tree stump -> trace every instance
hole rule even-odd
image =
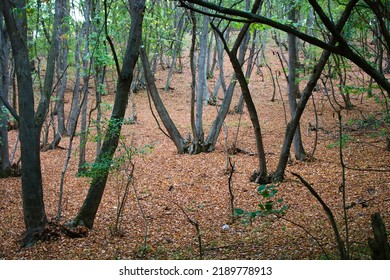
[[[372,253],[372,259],[375,260],[390,260],[390,247],[388,242],[387,235],[384,222],[383,221],[379,213],[376,213],[371,216],[372,227],[374,235],[374,239],[369,239],[369,245],[371,249]]]

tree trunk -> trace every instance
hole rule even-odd
[[[390,247],[388,241],[385,225],[379,213],[376,213],[371,216],[372,227],[374,235],[374,239],[369,239],[369,245],[372,251],[372,259],[375,260],[390,260]]]
[[[170,89],[171,79],[175,71],[178,70],[176,66],[177,57],[181,57],[182,45],[182,40],[184,35],[185,27],[185,18],[184,14],[181,14],[179,19],[176,24],[175,22],[176,37],[172,39],[174,40],[173,44],[173,48],[172,61],[167,78],[165,86],[165,90],[167,93]],[[176,10],[176,16],[179,16],[178,12]]]
[[[203,16],[202,30],[200,38],[200,49],[198,57],[198,66],[197,64],[198,72],[196,88],[195,125],[195,130],[194,139],[190,153],[196,154],[202,152],[203,152],[204,137],[203,122],[203,105],[208,103],[209,97],[207,82],[207,63],[208,41],[208,25],[209,23],[208,16]]]
[[[3,25],[3,17],[0,13],[0,98],[1,96],[0,103],[0,177],[7,177],[10,173],[9,147],[8,142],[8,117],[6,111],[3,109],[5,105],[4,105],[2,100],[8,102],[9,80],[8,60],[9,52],[9,40],[8,35]]]
[[[76,54],[74,58],[75,62],[75,83],[73,91],[72,103],[71,108],[68,119],[67,128],[67,136],[71,136],[76,129],[76,125],[77,121],[80,111],[80,78],[81,80],[80,71],[81,67],[80,56],[82,42],[83,34],[86,32],[84,27],[86,23],[84,22],[81,30],[76,24],[76,35],[77,39],[74,53]]]
[[[234,72],[240,85],[241,89],[250,117],[254,131],[255,135],[257,152],[258,152],[259,165],[259,171],[255,173],[254,180],[258,183],[262,183],[268,181],[265,153],[263,144],[262,139],[261,129],[257,112],[252,98],[250,92],[246,78],[238,58],[237,57],[237,53],[240,45],[245,36],[246,33],[249,28],[250,24],[246,23],[240,32],[232,49],[230,51],[229,47],[223,39],[225,49],[233,66]],[[258,10],[260,5],[263,1],[256,0],[252,8],[252,12],[254,13]],[[219,31],[218,32],[221,39],[223,38],[223,34]],[[213,25],[213,29],[217,31],[217,28]]]
[[[297,67],[298,63],[297,40],[296,36],[288,33],[288,51],[289,55],[288,60],[288,96],[290,108],[291,116],[293,116],[293,113],[296,109],[296,99],[299,94],[299,88],[296,77]],[[294,134],[293,143],[295,154],[296,160],[303,160],[306,156],[303,146],[301,136],[300,125],[298,124]],[[290,9],[288,17],[292,22],[296,22],[296,11],[292,4],[290,4]]]
[[[140,55],[143,67],[145,74],[147,89],[152,99],[156,109],[170,137],[175,144],[176,147],[179,154],[182,154],[186,152],[185,142],[179,131],[177,129],[163,103],[159,95],[157,88],[155,84],[154,77],[151,71],[148,59],[145,50],[141,47]]]
[[[40,239],[44,231],[47,220],[43,200],[42,181],[40,161],[40,151],[39,126],[35,121],[33,85],[27,40],[27,31],[26,2],[21,0],[15,1],[6,0],[1,2],[1,6],[6,24],[9,33],[15,64],[15,69],[17,78],[19,98],[18,97],[19,109],[19,134],[21,145],[22,179],[22,194],[24,219],[26,230],[25,235],[22,241],[22,246],[30,246],[34,245],[36,241]],[[14,8],[18,8],[17,18],[13,17],[13,13]]]
[[[298,103],[295,111],[294,111],[290,121],[287,126],[286,130],[283,144],[277,168],[272,177],[273,181],[279,182],[284,180],[284,174],[287,164],[291,146],[295,132],[306,105],[313,91],[317,84],[318,79],[319,79],[324,68],[331,54],[331,52],[324,50],[313,70],[313,72],[309,79]],[[341,31],[349,18],[352,10],[358,1],[359,0],[354,0],[349,2],[344,11],[337,25],[337,29]],[[329,41],[329,45],[333,46],[338,42],[333,36]]]
[[[65,119],[64,104],[64,97],[67,85],[68,52],[69,54],[68,40],[66,35],[69,31],[69,23],[65,18],[65,14],[68,9],[69,11],[69,0],[63,0],[61,4],[61,11],[59,15],[60,25],[61,25],[59,34],[60,42],[60,48],[59,55],[57,61],[57,77],[59,81],[57,92],[56,108],[58,132],[57,132],[51,145],[51,148],[56,148],[59,144],[61,140],[62,136],[66,135]]]
[[[46,70],[44,79],[44,83],[41,95],[41,99],[36,112],[36,122],[39,135],[40,134],[43,124],[44,123],[49,109],[50,101],[53,89],[53,84],[55,69],[55,61],[58,56],[59,52],[59,46],[60,38],[59,38],[61,22],[64,17],[64,12],[65,0],[55,0],[55,9],[53,29],[50,47],[49,52],[47,58]]]
[[[142,30],[142,24],[145,7],[145,0],[129,0],[131,19],[131,23],[127,45],[122,68],[117,85],[114,106],[102,147],[101,152],[97,158],[94,165],[96,170],[93,169],[92,172],[96,171],[96,175],[92,180],[87,196],[81,208],[75,218],[67,224],[73,227],[80,225],[92,228],[98,208],[100,204],[106,184],[114,154],[118,145],[121,130],[130,92],[130,88],[133,78],[133,74],[139,54],[139,50],[141,46]]]
[[[79,154],[78,173],[81,173],[85,171],[86,157],[86,145],[88,136],[87,119],[87,114],[89,91],[89,86],[90,70],[89,63],[92,58],[89,58],[90,56],[89,40],[90,34],[92,0],[87,0],[85,4],[84,18],[83,33],[85,37],[85,44],[83,52],[82,68],[83,70],[83,86],[82,90],[83,94],[83,102],[81,108],[80,138],[79,141],[80,142],[79,149]]]
[[[219,89],[222,85],[222,90],[225,97],[227,88],[226,86],[224,68],[224,49],[221,40],[216,32],[214,32],[216,44],[215,45],[217,56],[217,60],[219,71],[219,78],[216,86],[215,87],[211,96],[211,100],[216,103],[218,98],[218,93]]]

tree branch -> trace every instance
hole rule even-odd
[[[310,183],[306,181],[303,177],[296,173],[292,172],[291,173],[291,174],[298,178],[301,182],[310,192],[317,200],[320,203],[324,210],[330,222],[334,232],[340,256],[342,259],[346,259],[347,257],[343,241],[341,237],[339,232],[338,227],[333,214],[331,210],[311,185]]]

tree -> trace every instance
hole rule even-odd
[[[300,95],[299,90],[299,85],[297,81],[297,75],[299,59],[298,60],[297,40],[296,36],[290,33],[288,35],[288,54],[289,52],[288,61],[288,97],[290,108],[291,117],[296,109],[296,98]],[[303,160],[306,156],[306,154],[303,147],[301,135],[300,125],[298,123],[293,140],[294,150],[296,159]],[[288,19],[292,22],[297,22],[297,13],[295,5],[297,5],[296,3],[290,2],[289,5]]]
[[[55,136],[51,145],[51,149],[57,147],[60,142],[62,137],[66,134],[65,118],[64,103],[64,97],[67,85],[68,60],[69,48],[68,43],[69,27],[70,23],[66,16],[66,12],[69,11],[69,0],[64,0],[59,8],[60,8],[59,15],[58,15],[60,22],[60,30],[58,35],[59,39],[60,50],[57,58],[57,78],[59,83],[58,86],[56,98],[56,104],[55,113],[57,116],[57,128],[58,130]]]
[[[369,61],[359,55],[348,43],[345,37],[338,31],[336,26],[326,14],[316,0],[307,0],[317,14],[321,22],[328,31],[335,39],[338,44],[337,45],[333,45],[323,40],[300,31],[294,27],[257,14],[233,8],[229,8],[206,1],[200,0],[179,0],[183,7],[189,8],[188,2],[202,7],[206,7],[215,12],[212,16],[220,18],[228,19],[236,21],[264,24],[285,32],[290,33],[303,40],[304,41],[328,51],[343,56],[358,66],[376,81],[387,93],[390,97],[390,83],[376,68],[371,65]],[[197,12],[201,12],[200,10],[195,8]]]
[[[277,169],[273,175],[273,180],[280,181],[284,179],[284,171],[286,166],[293,137],[297,128],[304,109],[311,94],[331,53],[333,53],[344,57],[355,64],[370,76],[386,91],[388,96],[390,96],[390,83],[377,68],[373,67],[369,60],[359,55],[357,51],[347,41],[346,37],[343,36],[342,30],[353,11],[359,1],[353,0],[349,1],[340,17],[338,24],[333,22],[316,1],[312,0],[307,0],[321,21],[319,22],[325,27],[328,32],[329,40],[322,40],[317,37],[301,31],[288,23],[280,22],[264,16],[234,8],[229,8],[206,1],[198,0],[179,0],[183,7],[190,8],[199,13],[203,12],[195,6],[206,7],[210,10],[209,14],[215,17],[225,19],[241,22],[246,22],[264,24],[296,36],[302,40],[315,46],[322,48],[324,51],[317,64],[313,67],[313,71],[295,111],[293,113],[291,120],[287,125],[285,137]],[[381,15],[385,15],[382,11]]]
[[[142,25],[145,7],[145,0],[128,0],[131,18],[131,24],[128,36],[126,51],[123,60],[122,68],[117,83],[114,106],[102,146],[101,152],[97,157],[92,167],[91,171],[93,175],[92,181],[87,195],[82,206],[76,216],[68,224],[70,227],[85,226],[92,229],[96,214],[102,198],[108,177],[112,160],[118,144],[121,130],[130,92],[130,87],[133,80],[133,74],[139,55],[139,50],[141,46],[142,30]]]
[[[10,167],[8,139],[8,114],[5,103],[9,102],[8,101],[9,75],[8,64],[10,47],[9,46],[9,42],[8,35],[4,27],[2,15],[0,13],[0,178],[7,176],[10,172]]]
[[[314,67],[314,70],[311,75],[302,93],[301,97],[293,114],[286,128],[284,140],[279,160],[278,165],[273,175],[273,181],[283,181],[285,169],[287,164],[290,149],[293,138],[300,119],[303,113],[307,103],[314,89],[315,88],[323,70],[327,63],[330,56],[331,56],[331,52],[324,50],[321,55],[317,63]],[[343,28],[351,15],[352,11],[358,0],[351,0],[345,8],[343,13],[340,18],[337,24],[337,29],[340,33]],[[329,41],[329,45],[335,45],[337,41],[334,37],[331,37]]]
[[[254,178],[256,182],[263,183],[268,182],[268,177],[266,165],[266,161],[265,152],[262,139],[261,126],[260,128],[259,118],[251,95],[246,77],[242,69],[242,65],[239,60],[238,55],[238,51],[240,46],[242,42],[245,38],[247,32],[250,26],[250,23],[246,23],[240,32],[232,49],[230,49],[227,43],[223,39],[223,34],[217,30],[215,26],[214,27],[224,44],[224,48],[229,58],[234,70],[235,75],[240,85],[243,97],[249,112],[250,117],[254,131],[259,161],[259,171],[254,174]],[[262,3],[262,0],[256,0],[252,8],[251,12],[256,13]]]
[[[40,134],[49,110],[50,101],[53,90],[53,84],[55,69],[55,62],[59,52],[59,39],[61,21],[64,17],[64,9],[67,0],[56,0],[54,19],[51,36],[49,39],[50,44],[48,53],[46,59],[46,63],[44,81],[40,94],[40,101],[35,111],[34,91],[29,53],[28,38],[27,34],[28,30],[27,11],[27,1],[22,0],[12,1],[2,1],[1,7],[4,18],[10,39],[14,60],[17,79],[19,118],[19,136],[21,144],[22,184],[22,194],[24,219],[26,230],[25,235],[22,241],[22,246],[32,246],[37,240],[45,238],[45,229],[47,222],[43,198],[42,179],[40,159]]]
[[[15,65],[18,86],[19,122],[19,134],[21,145],[22,179],[22,192],[24,220],[26,228],[25,236],[22,241],[22,246],[31,246],[42,237],[47,221],[43,200],[42,181],[40,158],[40,148],[39,127],[35,121],[34,102],[34,95],[29,56],[29,52],[27,44],[27,30],[26,1],[21,0],[13,1],[7,0],[0,3],[1,7],[10,38]]]

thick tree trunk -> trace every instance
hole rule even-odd
[[[13,1],[7,0],[0,3],[9,34],[15,63],[15,69],[17,78],[19,98],[18,97],[19,109],[19,134],[21,145],[22,179],[22,194],[24,219],[26,230],[25,235],[22,241],[22,246],[32,246],[36,241],[40,239],[44,231],[47,220],[43,200],[42,181],[40,161],[40,146],[39,131],[35,122],[34,101],[33,83],[31,73],[31,67],[29,57],[29,51],[27,45],[27,32],[26,1]],[[13,11],[16,7],[20,12],[17,18],[13,18]]]
[[[115,98],[114,106],[100,154],[97,158],[94,165],[98,169],[95,176],[92,180],[87,196],[81,208],[75,218],[68,223],[69,226],[74,227],[80,225],[92,228],[94,223],[95,217],[103,195],[109,173],[112,160],[118,144],[121,130],[130,92],[130,88],[133,78],[133,74],[139,55],[139,50],[141,46],[142,30],[142,24],[145,7],[145,0],[129,0],[131,16],[131,23],[127,45],[121,72],[118,78],[117,88]]]
[[[372,251],[372,259],[377,260],[390,260],[390,247],[388,241],[385,225],[379,213],[376,213],[371,216],[372,227],[374,235],[374,239],[370,239],[369,241],[369,245]]]

